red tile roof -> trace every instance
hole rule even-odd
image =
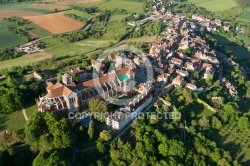
[[[58,84],[59,87],[54,86],[56,87],[55,88],[50,90],[46,96],[48,98],[52,98],[59,97],[64,95],[64,96],[68,97],[72,91],[70,89],[63,85],[59,83],[56,84],[56,85]],[[60,86],[61,85],[63,86]]]
[[[77,84],[76,86],[78,90],[79,90],[90,87],[96,86],[104,83],[114,79],[116,78],[116,74],[114,73],[109,73],[107,74],[106,74],[100,77],[96,78],[93,79],[82,83]]]

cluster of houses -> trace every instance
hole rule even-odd
[[[20,46],[15,49],[18,51],[23,51],[29,54],[35,53],[43,50],[41,48],[40,49],[37,43],[35,42],[31,42]]]
[[[165,8],[161,0],[155,1],[156,6],[153,6],[152,11],[159,14],[167,26],[164,32],[165,37],[157,40],[149,44],[150,48],[149,53],[145,56],[137,56],[132,53],[125,55],[124,52],[118,52],[112,53],[108,56],[108,60],[114,65],[108,69],[107,65],[98,60],[92,61],[91,65],[95,74],[85,72],[79,68],[73,69],[68,73],[65,73],[62,77],[62,83],[58,83],[47,82],[47,93],[44,97],[39,97],[38,106],[39,111],[43,112],[48,111],[54,111],[60,115],[66,112],[76,112],[88,105],[89,99],[94,98],[107,99],[117,97],[121,94],[128,93],[135,90],[140,93],[135,96],[107,118],[106,121],[107,125],[115,129],[120,130],[152,102],[152,97],[150,93],[153,88],[149,82],[136,86],[135,76],[136,68],[147,68],[149,64],[152,67],[155,81],[164,85],[168,83],[178,86],[187,88],[188,90],[196,92],[201,90],[195,84],[194,72],[198,73],[198,79],[212,79],[215,73],[219,68],[220,63],[226,61],[230,64],[237,65],[232,59],[229,59],[224,55],[210,48],[208,44],[198,36],[196,36],[196,31],[197,25],[186,17],[178,14],[174,15],[169,11],[165,12]],[[221,26],[226,25],[219,20],[211,21],[201,16],[193,15],[192,19],[202,22],[209,22],[209,28],[215,29],[211,25]],[[233,96],[237,95],[237,90],[231,83],[224,78],[222,81],[229,90],[230,94]],[[74,82],[72,77],[73,73],[78,79],[78,83]]]
[[[201,71],[202,75],[201,77],[205,79],[212,79],[216,70],[219,66],[220,62],[219,54],[215,50],[211,50],[208,44],[198,36],[196,36],[195,30],[196,26],[193,22],[189,21],[185,16],[177,15],[172,14],[169,10],[162,16],[167,25],[166,32],[166,38],[159,39],[154,42],[150,44],[150,49],[148,57],[150,60],[155,72],[157,76],[156,81],[167,83],[172,76],[172,84],[187,88],[192,91],[197,91],[198,89],[196,85],[187,81],[195,79],[191,76],[197,71]]]
[[[223,21],[219,19],[217,19],[213,20],[213,21],[201,15],[193,14],[192,17],[192,19],[198,21],[200,26],[202,26],[206,28],[209,32],[211,31],[215,31],[220,27],[222,26],[224,30],[225,31],[229,31],[231,27],[229,23],[227,21]],[[241,33],[243,32],[244,34],[244,30],[240,29],[239,32]]]
[[[225,78],[222,78],[222,83],[224,83],[226,87],[229,91],[230,95],[233,97],[237,96],[238,92],[236,89],[236,87],[232,84]]]

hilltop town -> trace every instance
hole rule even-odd
[[[51,165],[166,165],[217,165],[221,166],[232,165],[250,165],[249,144],[250,93],[249,68],[248,27],[240,22],[234,22],[220,12],[212,12],[201,6],[206,2],[194,5],[188,1],[148,0],[110,0],[106,1],[92,0],[88,3],[80,0],[73,2],[65,0],[56,2],[50,1],[20,3],[7,2],[6,7],[11,3],[20,10],[34,11],[33,6],[58,6],[48,13],[23,13],[19,18],[16,14],[6,12],[11,15],[0,21],[6,26],[3,30],[22,39],[10,47],[0,51],[0,60],[3,66],[13,67],[0,71],[0,141],[0,165],[32,165],[36,166]],[[235,9],[237,18],[245,0],[237,0],[239,5],[225,11],[226,15]],[[49,9],[39,9],[40,12],[44,12]],[[240,47],[242,52],[236,53]]]

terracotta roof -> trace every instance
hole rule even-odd
[[[182,59],[174,58],[172,58],[171,61],[175,63],[181,64],[182,63]]]
[[[47,82],[47,86],[46,89],[49,90],[54,89],[54,84],[50,82]]]
[[[188,88],[192,89],[196,89],[196,85],[189,83],[185,86]]]
[[[66,85],[67,87],[68,88],[73,91],[76,89],[76,85],[73,81],[73,83]]]
[[[78,90],[84,89],[84,88],[96,86],[102,84],[111,80],[114,80],[116,78],[116,74],[114,73],[110,73],[106,74],[100,77],[96,78],[93,79],[82,83],[77,84],[76,86]]]
[[[61,86],[51,90],[46,96],[48,98],[53,98],[63,96],[63,95],[67,97],[68,96],[69,96],[72,91],[68,88],[65,86],[63,85]]]
[[[125,74],[126,72],[130,70],[129,67],[124,67],[120,69],[115,71],[117,75]]]
[[[134,73],[130,68],[126,73],[130,75],[134,74]]]
[[[62,86],[64,85],[59,82],[57,82],[54,87],[54,89],[61,87],[64,87]]]

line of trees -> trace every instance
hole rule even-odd
[[[12,49],[5,48],[7,49],[0,50],[0,61],[11,59],[19,57],[23,55],[25,53],[23,52],[19,52],[14,49],[10,48]]]
[[[81,40],[86,39],[89,35],[87,31],[75,31],[70,33],[58,35],[54,35],[54,37],[58,37],[61,41],[72,42],[80,41]]]
[[[4,18],[4,20],[9,21],[7,22],[13,23],[17,26],[22,26],[28,24],[28,21],[20,17],[13,16],[13,17],[8,18]]]
[[[72,13],[64,13],[65,16],[72,18],[76,20],[84,22],[85,21],[87,21],[87,19],[85,18]]]
[[[101,11],[97,8],[99,7],[88,7],[88,8],[80,6],[72,6],[69,8],[83,12],[85,12],[89,14],[95,13]]]
[[[29,37],[28,33],[24,30],[21,28],[8,26],[7,28],[6,26],[6,30],[10,32],[19,36],[25,40],[28,41],[30,40]]]

